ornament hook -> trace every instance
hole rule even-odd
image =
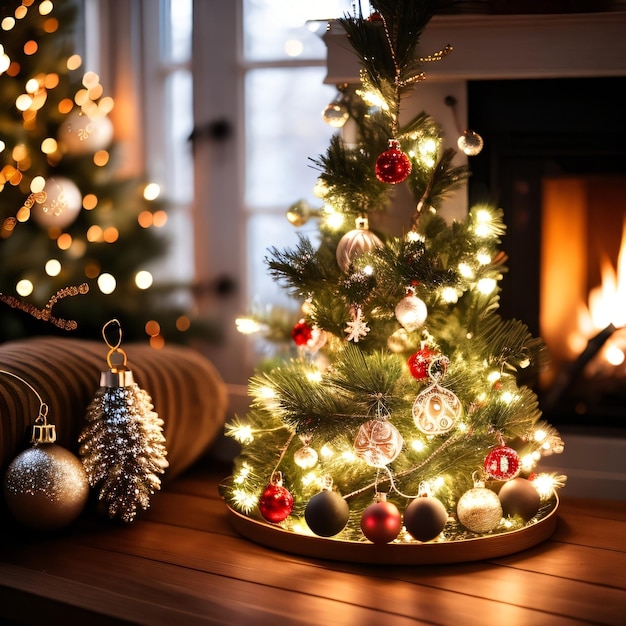
[[[121,367],[125,369],[127,362],[127,356],[125,351],[120,348],[122,340],[122,330],[121,325],[118,319],[115,318],[109,321],[102,327],[102,335],[105,343],[109,349],[109,351],[106,358],[107,364],[111,369],[116,368],[120,368],[119,364],[113,364],[111,357],[117,353],[121,355],[123,359]],[[112,325],[117,325],[117,342],[115,343],[110,342],[107,336],[107,328]]]
[[[110,320],[103,326],[102,331],[102,335],[105,343],[110,349],[114,351],[118,349],[121,345],[122,339],[122,332],[121,325],[118,319],[115,318]],[[116,325],[117,327],[117,341],[115,344],[111,343],[107,337],[106,333],[109,326]]]

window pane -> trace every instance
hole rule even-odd
[[[312,220],[297,230],[287,220],[284,214],[280,215],[257,214],[249,217],[247,237],[248,263],[248,300],[252,307],[282,307],[297,311],[303,303],[289,297],[286,290],[276,283],[270,275],[265,259],[269,256],[269,249],[274,247],[280,250],[297,247],[299,232],[311,239],[315,245],[319,235],[316,221]]]
[[[308,157],[316,158],[326,150],[334,130],[323,121],[321,114],[326,105],[337,95],[335,86],[324,85],[325,68],[262,69],[248,72],[246,79],[246,204],[249,209],[285,207],[285,212],[291,204],[301,198],[307,199],[311,204],[320,204],[311,193],[318,175]]]
[[[193,0],[164,0],[162,3],[162,8],[165,18],[162,22],[164,31],[162,34],[162,48],[163,60],[168,63],[183,63],[189,61],[191,56],[192,8]]]
[[[247,60],[255,61],[273,59],[287,59],[296,57],[310,59],[325,59],[326,49],[320,35],[324,32],[326,20],[339,17],[351,9],[353,3],[349,0],[243,0],[244,56]],[[306,24],[311,20],[320,20],[324,22],[320,24]]]
[[[188,139],[193,129],[192,77],[190,71],[180,70],[172,73],[166,81],[166,113],[167,135],[166,145],[168,150],[167,161],[168,165],[165,172],[168,196],[177,202],[188,203],[193,199],[193,162],[190,143]]]

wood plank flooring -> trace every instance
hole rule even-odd
[[[216,487],[229,471],[205,461],[155,494],[151,508],[130,525],[115,524],[88,514],[60,533],[48,536],[25,532],[6,520],[0,540],[0,623],[9,626],[20,624],[88,625],[133,624],[178,626],[215,624],[251,626],[328,625],[377,625],[434,624],[464,626],[491,624],[528,625],[604,624],[618,626],[626,625],[626,502],[564,499],[559,507],[557,529],[549,540],[524,552],[483,562],[429,566],[369,566],[301,557],[265,548],[239,536],[232,528]]]

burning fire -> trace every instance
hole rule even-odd
[[[588,306],[581,304],[578,314],[578,329],[570,338],[570,347],[576,354],[580,354],[585,348],[588,340],[599,332],[611,325],[616,329],[606,342],[599,354],[599,361],[605,366],[612,366],[616,368],[624,364],[626,360],[626,219],[623,226],[622,238],[616,270],[608,259],[602,259],[601,269],[602,283],[590,291]]]

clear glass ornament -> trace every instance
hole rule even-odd
[[[314,467],[318,461],[318,455],[316,451],[308,445],[306,445],[294,452],[294,461],[296,465],[303,469],[310,469]]]
[[[345,124],[349,117],[349,113],[347,108],[343,103],[337,102],[332,102],[326,106],[322,113],[323,120],[330,126],[334,128],[342,128]]]
[[[457,144],[460,150],[469,156],[474,156],[480,153],[484,144],[482,137],[477,133],[471,130],[465,130],[461,136],[457,139]]]
[[[399,455],[403,445],[403,440],[402,436],[395,426],[386,420],[379,420],[375,419],[362,424],[355,439],[354,448],[357,456],[373,467],[384,467],[393,461]]]

